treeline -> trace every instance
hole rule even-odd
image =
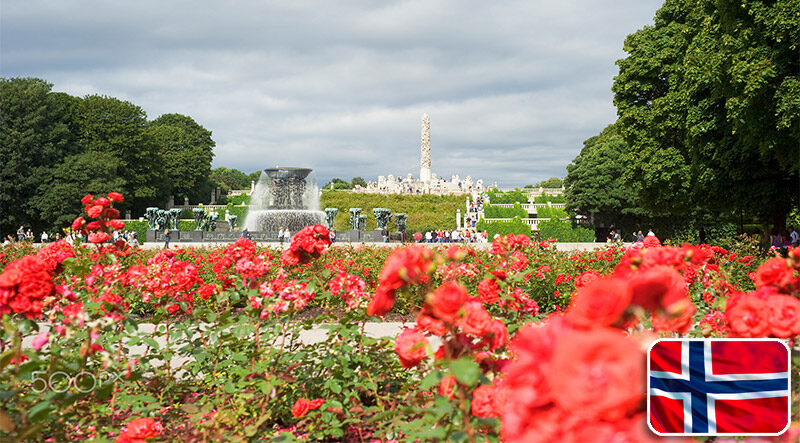
[[[0,78],[0,214],[0,232],[9,233],[22,225],[38,230],[55,230],[68,225],[81,210],[80,198],[87,193],[121,192],[126,197],[120,211],[131,211],[134,217],[142,215],[147,206],[163,206],[172,194],[178,199],[187,196],[193,201],[209,199],[213,184],[210,179],[210,168],[215,144],[209,131],[190,117],[178,114],[165,114],[149,122],[141,107],[127,101],[100,95],[78,97],[52,91],[52,84],[37,78]]]
[[[800,76],[800,3],[792,0],[734,2],[667,0],[656,14],[655,23],[628,36],[623,47],[628,57],[618,61],[619,71],[612,86],[618,121],[585,142],[581,152],[568,167],[565,180],[567,209],[572,213],[588,215],[596,226],[622,225],[624,233],[653,226],[667,236],[677,238],[696,235],[701,227],[719,236],[746,228],[748,221],[782,229],[790,213],[796,216],[800,189]]]

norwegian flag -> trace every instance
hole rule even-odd
[[[790,349],[778,339],[661,339],[652,346],[648,354],[648,415],[651,429],[659,435],[779,435],[788,428],[790,420]]]

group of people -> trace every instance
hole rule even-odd
[[[88,237],[84,234],[77,232],[71,232],[62,237],[60,232],[51,235],[47,231],[43,231],[40,236],[40,243],[44,244],[64,240],[69,244],[73,245],[79,240],[83,243],[88,242]],[[3,239],[2,245],[5,246],[15,243],[20,243],[25,242],[30,243],[34,243],[35,237],[31,229],[25,230],[22,225],[17,231],[16,239],[10,234]],[[120,240],[135,248],[141,246],[134,231],[127,231],[115,230],[111,235],[108,242],[116,242]]]
[[[788,229],[783,229],[773,228],[770,234],[770,246],[784,252],[788,251],[789,248],[797,247],[800,243],[800,236],[794,226],[789,226]]]
[[[422,242],[427,243],[471,243],[486,242],[486,232],[482,233],[478,233],[475,229],[467,228],[460,228],[462,229],[446,230],[436,230],[428,231],[423,235]]]

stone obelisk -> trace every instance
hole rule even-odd
[[[421,141],[420,174],[420,182],[427,183],[431,181],[431,164],[430,141],[430,120],[428,114],[423,114],[422,119]]]

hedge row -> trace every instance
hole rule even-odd
[[[514,207],[508,208],[489,205],[484,207],[484,218],[512,218],[516,217],[523,218],[528,218],[528,214],[526,210],[522,208],[519,203],[515,203]]]

